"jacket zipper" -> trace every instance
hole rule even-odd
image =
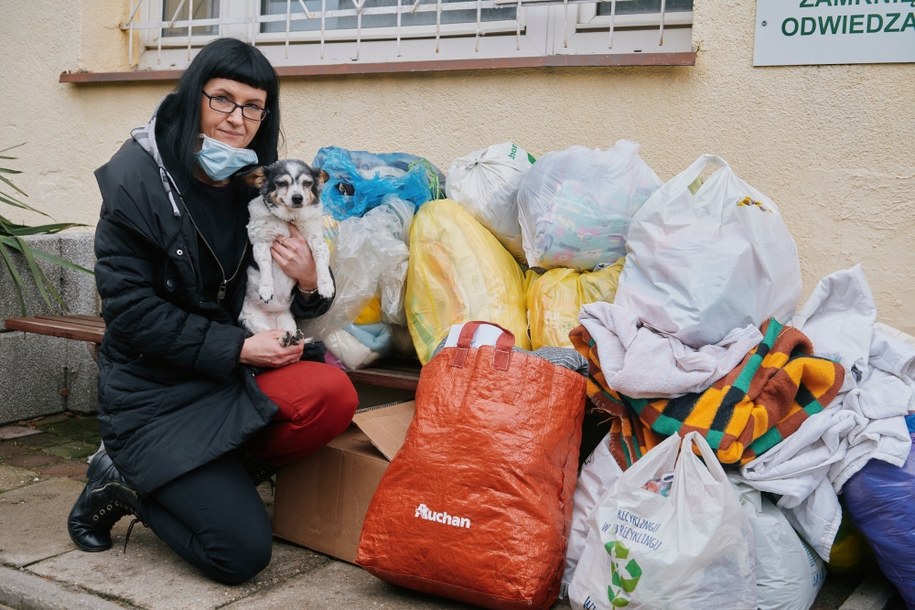
[[[224,269],[215,252],[202,233],[192,215],[185,205],[185,209],[198,236],[204,243],[216,262],[221,272],[222,278],[217,294],[216,300],[218,304],[225,298],[227,290],[227,283],[234,280],[238,274],[244,262],[248,244],[246,240],[238,265],[230,278],[227,278]]]

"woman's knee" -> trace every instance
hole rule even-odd
[[[211,560],[208,571],[211,578],[225,584],[232,585],[240,584],[254,577],[269,565],[272,555],[272,537],[260,535],[247,535],[239,533],[222,552],[211,556]]]
[[[349,425],[352,420],[359,403],[358,394],[348,375],[339,369],[333,368],[333,375],[337,377],[332,387],[337,388],[329,393],[328,400],[331,404],[331,409],[334,414],[336,422],[336,432],[335,436],[343,432]]]

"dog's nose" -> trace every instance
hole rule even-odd
[[[294,194],[292,197],[292,201],[293,205],[297,206],[301,206],[303,202],[304,198],[301,194]]]

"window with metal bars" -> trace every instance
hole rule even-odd
[[[613,0],[598,2],[579,0],[132,0],[129,20],[123,26],[131,38],[129,63],[142,69],[184,68],[199,47],[218,36],[233,36],[257,45],[276,66],[347,66],[357,70],[360,64],[426,63],[482,60],[477,67],[510,65],[499,61],[522,60],[517,65],[589,65],[588,57],[623,55],[631,57],[691,53],[692,0]]]

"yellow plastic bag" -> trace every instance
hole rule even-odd
[[[410,249],[404,304],[408,327],[420,362],[425,364],[453,325],[474,320],[492,321],[515,334],[517,347],[530,350],[523,287],[523,276],[520,266],[499,241],[461,206],[448,198],[427,202],[416,211],[410,234]]]
[[[567,268],[554,268],[540,274],[530,269],[524,281],[532,348],[537,349],[544,346],[563,347],[572,347],[569,332],[578,325],[578,313],[583,304],[598,302],[612,302],[616,292],[617,283],[626,258],[621,257],[612,264],[595,272],[581,272]]]

